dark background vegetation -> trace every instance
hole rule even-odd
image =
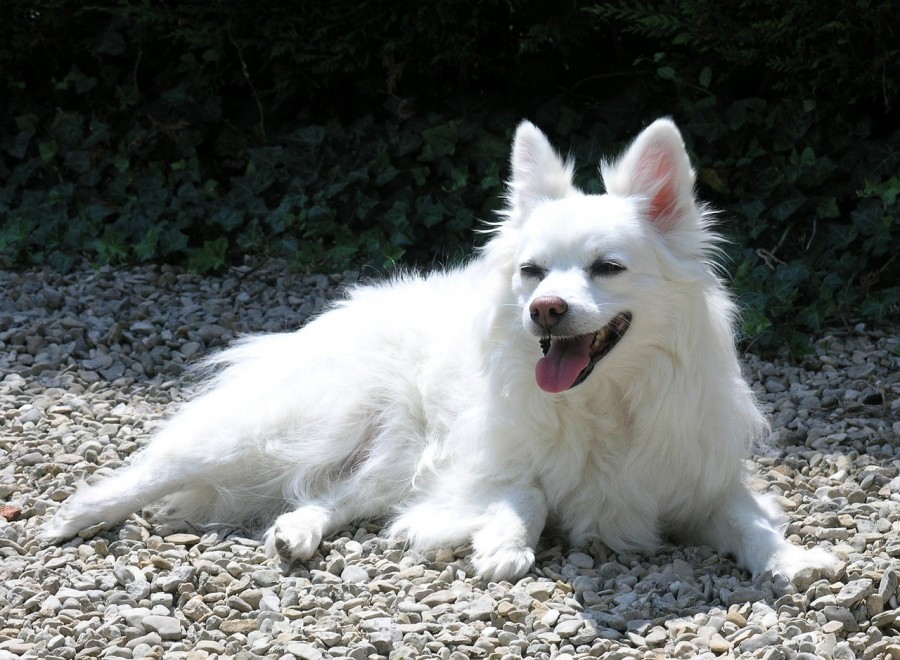
[[[79,263],[175,262],[203,271],[272,256],[284,257],[301,269],[332,271],[369,264],[388,271],[394,263],[430,265],[455,261],[471,250],[474,229],[501,205],[511,132],[523,116],[533,120],[578,161],[581,185],[598,190],[597,161],[616,152],[650,120],[666,114],[678,121],[698,169],[701,195],[722,210],[722,228],[731,240],[727,270],[744,309],[743,337],[759,346],[799,348],[826,323],[875,322],[897,311],[900,168],[900,132],[897,120],[900,17],[894,2],[868,0],[595,2],[523,0],[433,0],[421,3],[369,0],[271,2],[120,0],[3,0],[0,11],[0,264],[10,267],[46,265],[65,270]]]

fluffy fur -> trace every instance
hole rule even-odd
[[[713,547],[755,574],[770,571],[789,576],[805,566],[833,569],[836,559],[822,549],[801,549],[783,539],[781,516],[771,501],[746,487],[742,460],[766,425],[737,361],[732,328],[734,308],[709,262],[718,240],[693,192],[694,174],[677,127],[665,118],[646,128],[619,161],[602,165],[605,195],[585,195],[572,185],[572,164],[561,161],[539,129],[523,121],[515,138],[507,208],[484,249],[467,266],[423,277],[409,276],[354,290],[346,299],[296,333],[249,337],[209,361],[216,374],[204,392],[173,417],[131,465],[92,485],[82,486],[44,530],[46,539],[61,540],[98,521],[114,522],[163,497],[188,520],[242,522],[268,515],[267,547],[288,560],[309,559],[323,537],[356,518],[387,517],[389,534],[402,535],[419,548],[472,542],[476,572],[490,579],[517,578],[533,566],[535,546],[547,521],[555,523],[577,547],[597,537],[616,550],[652,548],[665,536]]]

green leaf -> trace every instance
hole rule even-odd
[[[147,261],[152,259],[157,256],[157,249],[160,236],[163,230],[163,225],[156,225],[151,227],[140,241],[135,244],[134,250],[137,257],[142,260]]]
[[[794,215],[804,204],[806,200],[805,196],[797,192],[796,196],[785,199],[774,206],[771,210],[771,215],[777,222],[783,222]]]
[[[840,210],[834,197],[825,197],[819,199],[817,203],[816,216],[821,219],[831,219],[840,217]]]
[[[71,151],[66,154],[63,161],[65,166],[71,170],[79,174],[83,174],[87,172],[91,169],[91,160],[89,154],[83,151]]]
[[[709,66],[704,67],[699,76],[699,85],[705,89],[709,87],[712,77],[712,72]]]
[[[18,129],[24,133],[27,133],[29,136],[34,134],[39,122],[38,116],[33,113],[26,113],[15,117],[15,122]]]
[[[810,167],[814,166],[816,162],[816,158],[814,150],[810,147],[807,146],[803,151],[801,155],[800,160],[801,165],[806,167]]]
[[[59,148],[57,143],[55,140],[39,143],[39,152],[41,157],[45,162],[53,159],[59,152]]]
[[[199,272],[208,272],[219,268],[224,265],[227,251],[229,243],[226,237],[220,237],[216,239],[204,241],[202,249],[191,249],[188,265]]]
[[[674,81],[677,78],[675,70],[671,67],[667,66],[657,68],[657,73],[658,77],[664,80]]]
[[[458,137],[458,122],[452,121],[445,124],[436,126],[422,131],[422,137],[424,141],[424,146],[418,160],[425,162],[429,162],[455,154]]]
[[[701,181],[712,189],[719,193],[728,194],[730,191],[729,187],[724,183],[715,169],[708,167],[701,169],[700,174]]]

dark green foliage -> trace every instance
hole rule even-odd
[[[677,119],[698,166],[701,195],[722,210],[722,230],[732,239],[727,267],[743,306],[745,339],[770,347],[785,341],[802,350],[807,335],[838,319],[880,318],[896,312],[900,297],[897,251],[900,142],[897,117],[900,16],[886,0],[715,3],[710,0],[667,0],[655,3],[542,3],[535,0],[445,0],[408,4],[377,0],[271,3],[129,0],[0,2],[0,91],[7,111],[0,118],[0,258],[9,265],[48,264],[65,270],[85,258],[101,264],[164,259],[208,272],[246,257],[284,256],[303,269],[388,268],[398,261],[426,266],[458,259],[469,251],[473,230],[500,206],[510,135],[519,118],[530,117],[579,160],[579,181],[592,192],[600,190],[595,162],[616,152],[650,120],[665,113]]]
[[[723,227],[732,239],[734,287],[741,296],[745,336],[769,346],[786,340],[795,349],[804,350],[808,334],[837,319],[882,318],[896,309],[900,296],[900,266],[896,257],[900,228],[900,181],[900,133],[893,109],[899,92],[900,19],[892,2],[739,2],[725,5],[707,0],[669,0],[656,3],[601,3],[588,9],[592,14],[613,21],[638,39],[636,65],[652,67],[655,75],[647,81],[645,94],[666,97],[701,167],[699,176],[705,195],[727,212]]]
[[[768,87],[785,95],[811,98],[821,93],[831,97],[837,92],[845,105],[874,101],[889,108],[896,100],[898,93],[897,62],[900,57],[900,26],[895,3],[890,0],[827,0],[785,3],[778,0],[747,0],[725,3],[714,0],[664,0],[650,3],[620,2],[595,4],[587,11],[623,26],[628,33],[638,35],[667,50],[672,49],[682,75],[707,87],[713,74],[729,85],[733,94],[740,94],[739,88],[761,81]],[[716,71],[706,68],[714,62]]]

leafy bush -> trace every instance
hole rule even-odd
[[[775,0],[760,0],[725,4],[711,0],[666,0],[649,4],[620,1],[593,5],[587,9],[590,13],[620,25],[630,34],[647,39],[656,46],[664,46],[677,61],[677,67],[686,80],[709,81],[712,73],[728,84],[729,94],[740,98],[742,90],[752,87],[771,89],[787,97],[814,98],[820,94],[841,99],[841,106],[851,108],[860,103],[874,102],[888,109],[896,101],[900,86],[895,67],[900,53],[900,32],[895,4],[889,0],[827,0],[786,3]],[[714,63],[715,71],[702,72]],[[672,70],[663,68],[663,75]]]
[[[542,4],[536,0],[441,0],[415,7],[377,0],[285,3],[183,2],[104,0],[86,6],[66,0],[0,2],[0,89],[8,109],[0,121],[0,256],[8,265],[47,264],[64,270],[84,258],[103,264],[165,259],[206,272],[248,256],[288,256],[299,268],[327,270],[369,264],[387,268],[399,260],[426,265],[462,257],[471,241],[471,229],[500,205],[510,133],[522,115],[531,118],[578,157],[584,185],[597,191],[596,164],[657,115],[674,115],[695,157],[703,196],[724,211],[723,228],[732,238],[730,269],[743,304],[745,337],[768,348],[785,340],[802,350],[806,335],[837,319],[879,318],[896,311],[900,295],[897,259],[900,140],[895,115],[899,20],[889,3],[870,0],[736,3],[726,11],[710,0],[669,0],[659,3]]]
[[[735,286],[743,298],[745,336],[768,347],[786,339],[796,350],[804,350],[808,334],[839,318],[884,317],[900,303],[900,272],[894,250],[900,235],[900,208],[897,203],[900,136],[892,109],[900,90],[895,61],[900,57],[900,20],[891,2],[832,0],[786,4],[768,0],[723,6],[710,0],[669,0],[651,5],[620,2],[596,4],[587,10],[604,21],[610,20],[637,39],[635,65],[654,72],[644,82],[643,98],[666,98],[697,157],[704,192],[726,211],[726,227],[732,236]]]

